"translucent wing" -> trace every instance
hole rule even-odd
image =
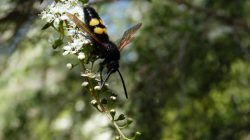
[[[91,31],[90,30],[87,25],[80,20],[74,15],[69,13],[66,13],[67,15],[77,26],[78,27],[88,34],[92,39],[93,37],[93,41],[94,40],[99,44],[103,46],[104,46],[102,42],[97,38],[95,34]]]
[[[138,30],[141,26],[142,24],[140,23],[138,24],[137,24],[130,28],[126,31],[124,33],[122,38],[119,43],[118,47],[120,51],[128,44],[133,40],[134,36],[134,35]]]

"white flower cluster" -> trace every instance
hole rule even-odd
[[[100,74],[92,72],[91,70],[86,69],[85,71],[81,73],[81,76],[85,78],[88,78],[93,79],[98,82],[102,81],[100,79]],[[101,90],[101,87],[98,83],[94,88],[94,90]],[[89,83],[86,81],[85,80],[82,84],[82,86],[87,86]],[[107,86],[106,83],[105,86]]]
[[[61,0],[57,2],[54,2],[45,9],[40,13],[41,19],[42,19],[49,23],[53,23],[54,28],[58,28],[61,21],[65,22],[66,20],[67,24],[66,33],[65,35],[72,39],[63,47],[63,55],[73,54],[77,55],[80,60],[84,60],[85,56],[84,52],[81,52],[82,46],[85,44],[89,44],[90,40],[86,37],[86,33],[79,31],[76,27],[75,23],[69,19],[66,13],[70,13],[76,15],[79,19],[83,19],[84,17],[82,6],[78,0]]]
[[[82,55],[83,52],[80,52],[80,49],[81,51],[83,45],[85,44],[89,44],[90,42],[88,39],[83,36],[80,38],[73,38],[73,41],[72,42],[68,42],[68,43],[67,45],[63,47],[64,53],[63,51],[63,55],[71,54],[75,54]],[[81,58],[80,60],[82,60]]]
[[[49,6],[48,7],[48,8],[43,11],[42,12],[42,17],[41,17],[42,19],[48,21],[46,22],[51,22],[53,21],[55,25],[59,25],[59,21],[62,20],[66,20],[67,18],[68,17],[64,14],[63,13],[66,8],[65,5],[64,5],[60,3],[54,3]],[[63,6],[65,7],[62,7]],[[60,8],[61,7],[63,8]]]
[[[83,52],[83,48],[81,48],[87,44],[90,44],[91,42],[87,37],[87,33],[83,32],[83,31],[76,27],[75,23],[66,15],[66,13],[70,13],[77,16],[80,20],[84,18],[84,15],[82,7],[83,7],[78,0],[61,0],[57,2],[54,2],[41,12],[41,18],[47,22],[49,23],[53,23],[53,26],[57,29],[55,30],[59,31],[60,22],[63,22],[63,26],[65,34],[64,35],[66,38],[63,39],[71,39],[63,42],[67,42],[65,46],[62,47],[63,52],[63,56],[68,55],[75,55],[80,61],[85,59],[86,55],[84,54],[87,52]],[[95,73],[88,69],[85,69],[81,75],[82,77],[97,80],[95,81],[100,82],[100,74]],[[69,69],[71,69],[75,66],[69,62],[66,66]],[[87,86],[89,85],[89,81],[84,81],[81,86]],[[97,85],[94,88],[94,90],[101,90],[101,86]]]
[[[78,0],[61,0],[58,2],[54,2],[50,5],[44,10],[41,13],[41,19],[46,20],[46,22],[53,22],[55,26],[58,26],[60,21],[64,20],[68,20],[68,17],[66,16],[66,12],[72,13],[76,14],[76,12],[78,16],[81,20],[84,16],[83,11],[81,5],[78,4]]]

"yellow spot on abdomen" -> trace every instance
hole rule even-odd
[[[103,31],[106,35],[107,33],[107,31],[105,27],[103,30]]]
[[[100,22],[103,26],[104,24],[103,20],[100,20]]]
[[[102,34],[107,31],[105,30],[107,29],[99,27],[95,27],[94,29],[94,33],[98,34]]]
[[[98,19],[94,18],[90,20],[89,25],[91,26],[95,26],[99,24],[100,23]]]

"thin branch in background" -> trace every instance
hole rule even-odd
[[[127,1],[125,0],[90,0],[89,4],[101,4],[114,2],[121,1]]]
[[[206,8],[201,7],[193,5],[190,3],[184,0],[178,0],[174,2],[177,2],[178,4],[182,4],[191,9],[197,12],[201,12],[205,14],[209,17],[213,17],[217,19],[225,24],[233,27],[234,28],[242,28],[247,31],[248,31],[249,33],[250,29],[249,25],[240,19],[234,18],[229,17],[218,12],[217,11],[216,9]]]
[[[17,1],[16,3],[16,7],[9,13],[5,16],[1,18],[0,19],[0,23],[15,23],[15,26],[13,35],[10,40],[4,43],[4,40],[2,40],[3,45],[2,43],[0,50],[0,54],[4,54],[11,55],[16,49],[18,45],[22,40],[29,30],[34,20],[39,12],[33,6],[36,1],[37,0],[35,0],[25,1],[27,2]]]
[[[35,16],[32,16],[18,28],[11,40],[2,47],[0,49],[0,55],[3,54],[11,55],[16,49],[18,45],[26,35],[30,28],[35,18]]]

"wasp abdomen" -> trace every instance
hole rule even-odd
[[[96,13],[95,9],[89,6],[85,6],[84,8],[85,22],[88,26],[89,28],[96,36],[100,41],[108,42],[109,41],[109,37],[108,37],[106,28],[102,20],[99,16],[97,12]]]

